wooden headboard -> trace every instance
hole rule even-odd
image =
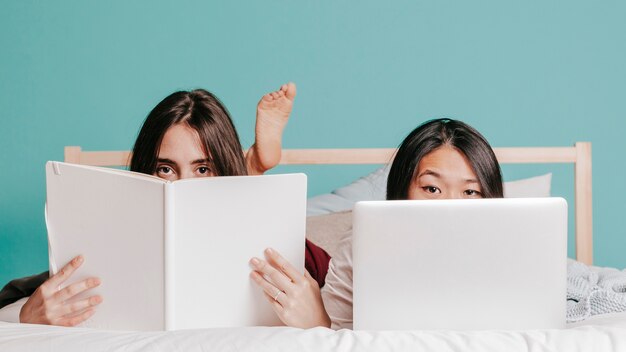
[[[517,147],[493,148],[500,164],[566,163],[573,163],[575,167],[575,194],[576,260],[591,265],[593,261],[592,200],[592,175],[591,142],[578,142],[572,147]],[[384,164],[391,161],[396,150],[395,148],[381,149],[289,149],[283,150],[280,165],[343,164]],[[72,163],[97,166],[128,166],[130,158],[130,151],[82,151],[81,147],[68,145],[65,149],[65,161]]]

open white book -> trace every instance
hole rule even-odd
[[[88,294],[100,293],[105,300],[97,307],[95,315],[82,325],[97,328],[131,330],[168,330],[192,328],[281,325],[262,292],[250,278],[249,259],[254,256],[263,258],[263,250],[268,247],[276,249],[295,266],[304,270],[306,194],[306,176],[302,174],[197,178],[169,182],[154,176],[114,169],[76,165],[59,162],[48,162],[46,166],[47,182],[47,222],[50,251],[50,269],[53,274],[77,255],[83,254],[85,262],[64,286],[90,276],[100,277],[102,284]]]

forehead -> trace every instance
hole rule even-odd
[[[419,176],[428,170],[433,171],[446,178],[456,177],[466,179],[475,179],[476,176],[470,163],[466,156],[457,149],[451,146],[445,145],[432,151],[424,156],[419,163],[416,172],[416,176]]]
[[[177,162],[186,162],[199,159],[204,159],[206,158],[198,132],[186,124],[177,124],[170,127],[165,133],[160,146],[158,158],[165,158],[173,160]]]

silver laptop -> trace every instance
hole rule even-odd
[[[566,296],[567,202],[561,198],[527,198],[520,199],[439,200],[429,201],[373,201],[356,203],[353,217],[353,300],[354,330],[424,330],[545,329],[565,327]]]

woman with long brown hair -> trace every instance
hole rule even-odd
[[[170,180],[198,177],[251,175],[261,174],[277,165],[280,159],[282,134],[291,112],[297,89],[293,83],[282,85],[280,90],[264,95],[257,106],[256,143],[244,154],[239,138],[227,109],[215,95],[202,89],[172,93],[153,108],[142,125],[134,146],[129,170],[153,175]],[[101,280],[94,277],[79,281],[59,290],[59,286],[71,277],[85,260],[80,256],[75,258],[50,279],[47,272],[28,279],[19,279],[6,286],[0,294],[0,303],[7,304],[26,296],[31,295],[19,312],[19,322],[72,326],[79,324],[93,315],[104,298],[97,295],[77,300],[72,298],[99,285]],[[329,257],[325,252],[307,241],[305,261],[308,270],[317,277],[320,287],[326,274]]]

